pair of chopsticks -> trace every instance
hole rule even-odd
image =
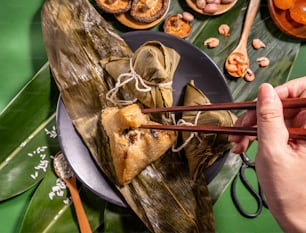
[[[218,133],[236,135],[240,135],[257,136],[257,127],[233,127],[213,126],[199,125],[201,126],[171,125],[142,125],[141,128],[154,129],[166,130],[183,131],[198,132],[213,133]],[[256,110],[256,101],[247,101],[245,102],[231,102],[210,104],[206,105],[188,106],[177,106],[161,108],[152,108],[142,109],[143,114],[144,113],[181,112],[188,111],[201,111],[224,110]],[[290,98],[282,100],[282,104],[284,109],[289,109],[306,108],[306,98]],[[302,139],[306,140],[306,129],[302,128],[288,128],[289,135],[291,139]]]

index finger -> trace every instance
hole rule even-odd
[[[304,77],[295,79],[287,82],[279,86],[275,87],[275,89],[277,93],[281,99],[288,98],[293,98],[306,97],[306,76]]]

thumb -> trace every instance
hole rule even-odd
[[[257,114],[258,136],[258,140],[260,144],[265,145],[269,148],[273,148],[278,147],[282,143],[287,144],[288,140],[288,132],[284,120],[282,103],[276,92],[273,87],[269,84],[262,84],[258,90],[257,107]]]

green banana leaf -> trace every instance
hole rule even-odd
[[[136,232],[149,233],[145,226],[136,216],[130,209],[112,205],[112,204],[108,203],[104,212],[104,222],[102,230],[102,232],[106,232],[127,233],[134,233]]]
[[[224,68],[225,61],[230,52],[237,46],[242,29],[243,21],[246,13],[248,1],[244,1],[240,0],[231,11],[226,14],[222,15],[216,20],[212,18],[206,20],[206,24],[197,29],[197,33],[191,36],[190,42],[197,46],[210,56],[228,78],[227,81],[234,100],[239,101],[255,99],[257,93],[256,91],[262,82],[268,82],[273,85],[277,85],[288,80],[291,71],[291,67],[297,56],[300,46],[300,41],[289,38],[280,31],[276,26],[269,14],[268,8],[266,3],[262,2],[253,24],[249,37],[247,50],[250,60],[250,69],[254,72],[256,77],[254,81],[248,82],[241,78],[238,79],[229,77]],[[220,46],[214,49],[210,49],[203,45],[203,41],[210,37],[217,37],[220,41]],[[222,22],[230,25],[230,37],[225,37],[218,34],[217,29]],[[252,46],[252,39],[258,38],[266,44],[266,48],[255,50]],[[256,59],[261,57],[268,57],[270,61],[270,66],[263,68],[258,66]]]
[[[58,97],[58,92],[50,76],[48,65],[46,64],[41,69],[33,78],[18,94],[0,115],[0,141],[2,142],[0,145],[0,202],[17,195],[27,190],[39,182],[44,177],[50,166],[50,155],[56,153],[59,149],[56,133],[55,124],[55,118],[56,100]]]
[[[64,182],[60,179],[50,170],[35,192],[25,215],[25,217],[20,229],[20,233],[37,232],[51,233],[56,232],[67,233],[78,232],[78,224],[71,199]],[[84,209],[87,215],[92,230],[94,231],[101,225],[101,221],[103,221],[103,214],[106,203],[105,201],[95,195],[87,189],[82,186],[80,189],[80,195],[82,200],[84,199],[83,203]]]
[[[55,230],[67,224],[71,233],[76,226],[76,220],[69,207],[58,221],[53,221],[62,207],[61,203],[51,204],[47,197],[48,191],[54,184],[55,178],[53,172],[50,168],[51,158],[59,149],[55,129],[55,115],[58,93],[49,72],[47,62],[43,67],[0,114],[0,201],[4,201],[17,195],[38,184],[37,189],[30,204],[22,225],[21,232],[43,232],[38,229],[44,229],[50,232],[64,232]],[[269,15],[267,5],[263,2],[257,15],[250,34],[249,41],[256,37],[266,42],[267,48],[259,50],[254,50],[249,42],[248,50],[252,69],[256,75],[256,79],[252,82],[247,82],[242,79],[227,78],[227,82],[235,100],[242,100],[253,99],[256,95],[256,91],[259,85],[264,82],[269,82],[275,85],[285,82],[289,77],[292,65],[299,50],[300,43],[282,34],[276,27]],[[195,13],[195,19],[192,23],[193,27],[192,34],[186,39],[208,54],[216,63],[223,72],[224,70],[224,62],[227,56],[237,45],[242,28],[242,24],[246,11],[247,1],[239,0],[233,9],[227,13],[220,16],[213,17],[205,16]],[[122,217],[127,216],[126,209],[113,210],[108,207],[104,212],[103,202],[100,209],[96,209],[87,214],[94,223],[99,217],[99,223],[95,224],[95,228],[105,220],[103,228],[111,232],[128,232]],[[219,175],[208,186],[215,203],[228,185],[240,166],[240,161],[237,156],[230,156]],[[175,13],[186,11],[192,12],[184,1],[172,1],[168,15]],[[101,12],[120,34],[131,30],[117,22],[114,16],[105,14]],[[203,44],[203,40],[213,36],[219,38],[221,45],[214,49],[208,49]],[[223,37],[218,34],[217,29],[221,23],[228,23],[231,28],[231,37]],[[255,60],[263,55],[270,58],[271,66],[264,68],[259,68]],[[50,205],[51,210],[47,218],[40,218],[42,207]],[[150,29],[157,31],[162,31],[162,23]],[[84,203],[87,204],[90,200],[89,195],[84,195]],[[32,227],[36,225],[35,231]]]

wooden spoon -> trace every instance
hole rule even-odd
[[[226,59],[225,67],[227,71],[231,76],[236,77],[244,77],[249,67],[249,60],[247,52],[247,44],[248,38],[252,24],[255,18],[260,2],[260,0],[250,0],[244,24],[243,30],[241,35],[240,40],[237,46]]]
[[[81,233],[92,233],[88,220],[81,201],[78,190],[77,191],[76,177],[66,161],[62,152],[60,152],[55,155],[53,162],[54,169],[57,176],[61,178],[66,184],[70,192],[75,209]]]

